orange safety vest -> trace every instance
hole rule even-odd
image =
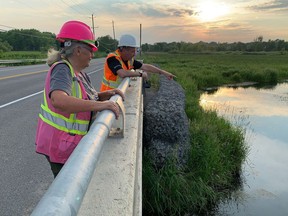
[[[116,58],[121,64],[121,65],[124,70],[129,70],[133,69],[134,58],[129,61],[128,62],[128,68],[126,65],[123,61],[120,55],[119,50],[117,50],[113,53],[111,53],[107,56],[104,67],[104,73],[100,90],[102,92],[108,90],[117,88],[122,81],[123,79],[119,76],[118,75],[116,76],[110,69],[107,62],[107,59],[111,57],[116,57]]]

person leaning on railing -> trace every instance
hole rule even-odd
[[[126,34],[121,36],[119,41],[118,48],[115,52],[108,54],[104,66],[104,73],[100,90],[101,92],[104,91],[117,88],[121,82],[123,78],[128,77],[143,77],[145,85],[145,81],[149,78],[146,72],[156,73],[157,74],[161,74],[165,76],[169,79],[172,79],[176,76],[166,71],[156,67],[150,64],[145,64],[141,62],[134,59],[136,53],[136,49],[139,47],[136,43],[136,40],[134,36],[129,34]],[[141,69],[135,72],[136,69]]]
[[[88,131],[93,118],[98,111],[106,110],[110,110],[114,112],[117,120],[119,113],[119,107],[115,102],[109,101],[111,96],[118,94],[124,99],[124,95],[120,90],[116,89],[98,93],[92,85],[90,79],[86,73],[81,71],[88,66],[93,56],[93,52],[99,50],[95,44],[94,35],[88,25],[78,21],[67,21],[61,28],[59,33],[56,38],[62,45],[61,51],[49,50],[47,63],[50,67],[46,77],[42,103],[39,115],[36,136],[36,152],[45,155],[51,167],[54,176],[55,178],[82,138]]]

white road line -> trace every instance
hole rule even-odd
[[[13,101],[2,105],[1,104],[0,109],[15,103],[26,99],[32,97],[41,93],[43,93],[43,89],[42,91],[29,95]]]
[[[1,104],[0,109],[15,103],[26,99],[32,97],[41,93],[43,93],[43,89],[42,91],[29,95],[19,99],[13,101],[2,105]],[[92,74],[101,70],[103,70],[103,68],[100,68],[100,69],[87,73],[88,75]]]
[[[99,71],[103,70],[103,68],[101,68],[94,71],[86,73],[89,75]]]

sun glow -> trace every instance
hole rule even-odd
[[[215,21],[215,20],[228,14],[229,12],[229,8],[225,3],[221,3],[214,1],[205,1],[201,3],[198,8],[198,13],[200,20],[205,21]]]

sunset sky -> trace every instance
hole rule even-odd
[[[195,43],[200,41],[209,42],[213,41],[218,42],[250,42],[259,36],[263,36],[264,41],[279,39],[288,41],[288,0],[172,0],[136,0],[132,1],[118,0],[51,0],[47,1],[31,0],[1,0],[0,27],[0,31],[6,31],[14,28],[21,29],[29,29],[33,28],[42,32],[47,31],[57,34],[61,26],[65,21],[72,20],[81,20],[92,27],[92,15],[93,13],[96,37],[109,35],[114,38],[112,20],[114,23],[115,34],[117,41],[122,34],[127,33],[134,34],[139,42],[140,28],[140,24],[142,24],[142,43],[169,42],[178,42],[182,41]]]

